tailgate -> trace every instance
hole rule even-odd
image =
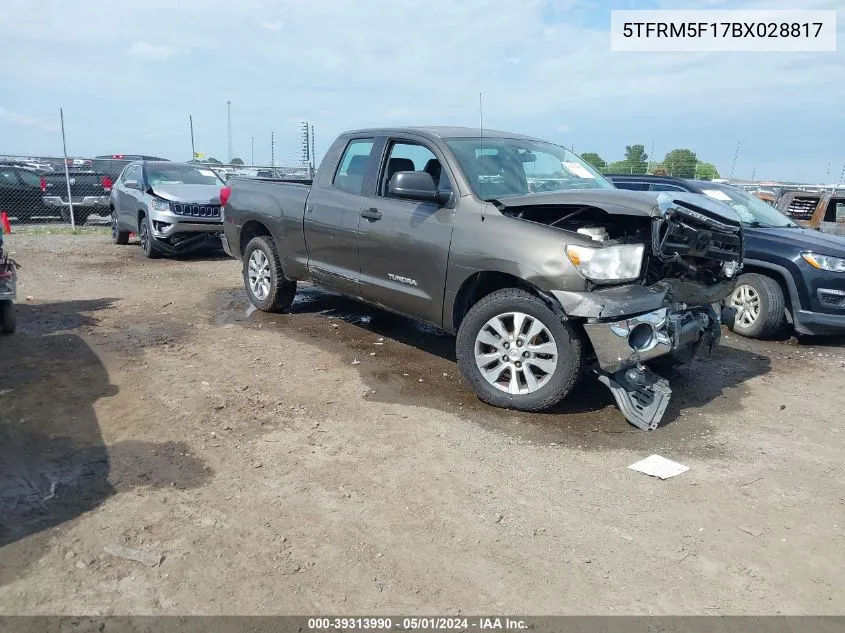
[[[71,194],[73,202],[80,202],[86,197],[97,197],[108,196],[110,192],[110,183],[103,174],[89,173],[78,173],[70,172],[69,177]],[[45,195],[59,196],[63,201],[67,202],[67,184],[64,174],[50,175],[44,176],[46,187]]]

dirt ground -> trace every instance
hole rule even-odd
[[[483,406],[459,380],[450,336],[309,287],[301,288],[293,314],[277,316],[249,311],[236,261],[217,254],[182,260],[144,260],[137,245],[115,247],[104,232],[89,235],[21,234],[7,237],[20,272],[19,331],[0,342],[0,614],[430,614],[434,613],[613,614],[841,614],[845,609],[845,415],[845,338],[753,342],[728,334],[715,356],[698,361],[672,378],[675,395],[662,427],[646,433],[627,425],[604,387],[587,380],[553,414],[521,414]],[[685,463],[691,470],[665,482],[627,469],[627,465],[654,453]],[[105,553],[115,544],[152,553],[162,562],[152,567]]]

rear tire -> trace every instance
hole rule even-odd
[[[785,300],[783,292],[777,281],[770,277],[755,273],[749,273],[740,275],[736,288],[727,301],[728,306],[736,308],[737,312],[731,330],[740,335],[750,338],[767,338],[777,333],[783,325],[785,318]]]
[[[262,235],[254,238],[248,243],[243,255],[243,273],[244,285],[250,302],[258,309],[266,312],[279,313],[288,310],[292,304],[296,292],[297,282],[285,279],[280,260],[273,241],[271,237]]]
[[[161,254],[155,243],[155,239],[152,234],[150,222],[147,215],[142,215],[139,224],[139,236],[143,253],[146,258],[153,259],[159,258]]]
[[[113,210],[111,214],[111,223],[112,221],[111,230],[113,243],[120,245],[127,245],[129,240],[129,232],[120,230],[118,225],[116,212]]]
[[[16,328],[16,316],[14,303],[10,300],[0,301],[0,332],[6,334],[10,334],[14,332]]]
[[[553,406],[565,397],[572,389],[582,372],[583,344],[580,336],[538,297],[520,288],[505,288],[480,299],[469,311],[459,327],[456,343],[456,354],[460,371],[481,400],[494,406],[525,411],[539,411]],[[507,337],[495,334],[504,331]]]

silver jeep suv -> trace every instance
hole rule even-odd
[[[180,254],[208,246],[221,247],[220,238],[223,228],[221,213],[220,191],[225,184],[216,172],[203,165],[158,161],[135,161],[126,166],[112,189],[109,202],[112,220],[112,237],[115,244],[127,244],[130,233],[136,233],[140,239],[144,255],[149,258]]]

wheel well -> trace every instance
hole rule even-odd
[[[248,243],[254,238],[263,235],[271,237],[273,236],[267,227],[261,223],[255,220],[250,220],[244,224],[241,230],[239,245],[240,254],[243,254]]]
[[[745,264],[743,266],[742,273],[753,273],[768,277],[776,281],[781,289],[785,300],[785,305],[791,316],[792,308],[792,299],[789,288],[787,285],[786,281],[779,272],[763,267]]]
[[[463,282],[456,296],[452,317],[454,330],[457,331],[464,317],[475,304],[484,297],[498,290],[514,287],[521,288],[536,295],[542,299],[546,299],[535,286],[516,276],[499,272],[488,271],[476,273]]]

